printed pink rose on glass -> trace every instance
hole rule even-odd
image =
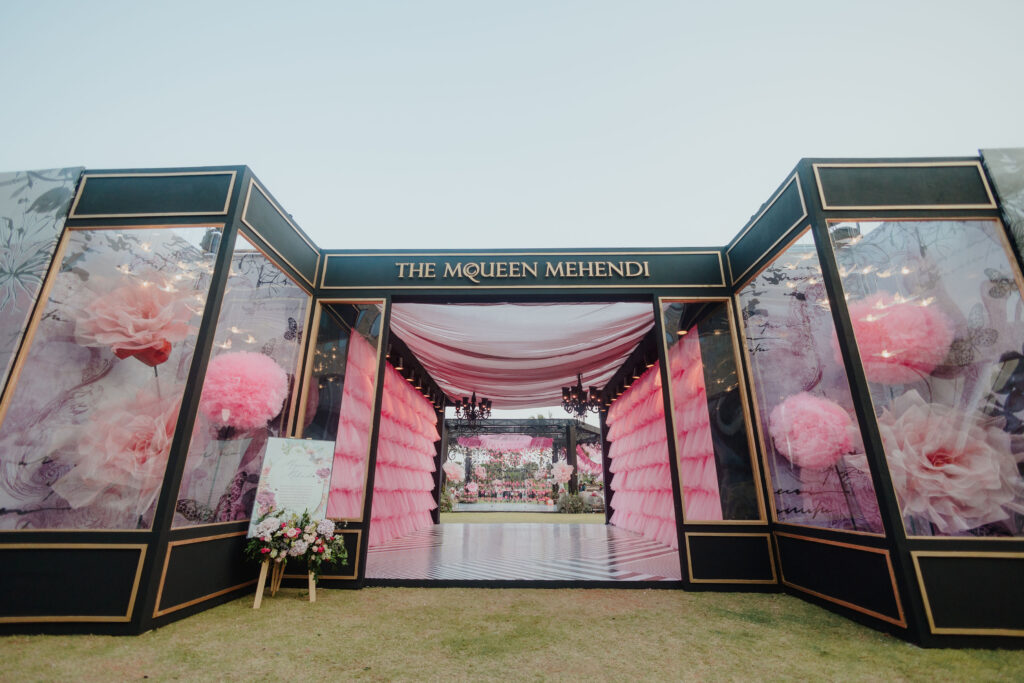
[[[135,284],[118,287],[94,300],[81,311],[75,322],[75,339],[78,344],[90,347],[109,347],[118,358],[123,359],[133,356],[145,364],[154,367],[168,360],[173,343],[184,340],[191,331],[189,321],[193,315],[180,294],[161,287],[154,282],[143,281]]]
[[[53,485],[53,489],[75,509],[96,504],[136,515],[143,515],[152,504],[163,481],[165,467],[179,412],[178,399],[163,399],[146,391],[141,391],[131,400],[98,408],[91,416],[92,425],[78,445],[75,466]]]
[[[1009,436],[992,419],[979,415],[970,415],[958,409],[927,402],[914,390],[897,397],[878,419],[890,471],[905,517],[913,517],[932,524],[937,532],[946,535],[964,532],[983,525],[1008,519],[1011,511],[1024,512],[1024,507],[1018,502],[1024,492],[1024,484],[1018,471]]]

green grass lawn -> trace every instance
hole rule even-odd
[[[441,513],[441,523],[545,523],[580,524],[585,523],[604,524],[605,520],[604,513],[593,513],[571,514],[536,512],[452,512],[448,513]]]
[[[137,637],[75,636],[11,636],[0,638],[3,681],[215,680],[412,680],[681,680],[1024,680],[1024,654],[1015,651],[924,650],[861,626],[795,598],[779,594],[691,593],[675,590],[574,589],[566,590],[378,588],[318,591],[318,603],[308,603],[302,590],[285,588],[256,612],[249,596]]]

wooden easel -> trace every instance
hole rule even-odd
[[[274,596],[279,589],[283,578],[286,561],[276,562],[272,562],[268,559],[262,562],[258,581],[258,585],[253,607],[255,609],[260,609],[267,581],[268,567],[270,575],[270,595]],[[309,602],[316,602],[316,587],[314,575],[311,571],[308,575]]]

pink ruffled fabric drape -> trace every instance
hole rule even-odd
[[[369,543],[372,547],[433,524],[430,513],[437,506],[433,497],[435,444],[440,438],[437,429],[437,420],[432,404],[410,385],[392,365],[386,364],[375,474]]]
[[[609,451],[612,492],[611,505],[614,510],[610,523],[674,548],[678,548],[664,408],[658,363],[644,373],[610,408],[607,420],[609,424],[608,439],[612,444]]]
[[[331,518],[351,519],[360,517],[373,413],[374,395],[374,379],[376,367],[376,351],[359,334],[355,333],[350,336],[330,489],[326,514]]]
[[[723,516],[710,425],[698,331],[695,326],[667,352],[671,379],[670,384],[674,407],[673,420],[675,426],[679,468],[686,519],[703,521],[722,520]]]

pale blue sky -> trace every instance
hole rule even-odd
[[[1023,146],[1024,2],[721,2],[382,2],[36,2],[0,4],[1,171],[72,165],[102,168],[248,164],[319,245],[336,248],[433,248],[695,246],[725,244],[803,156],[969,156],[982,147]]]

